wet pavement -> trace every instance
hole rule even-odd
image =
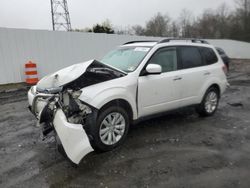
[[[191,107],[157,118],[140,123],[131,129],[124,145],[111,152],[103,153],[91,153],[83,159],[79,166],[75,167],[57,151],[53,136],[44,141],[41,139],[39,129],[35,127],[36,121],[32,114],[27,109],[27,99],[25,90],[14,91],[0,94],[0,187],[127,187],[180,187],[184,188],[195,187],[233,187],[250,187],[250,71],[248,62],[248,68],[233,70],[229,77],[231,87],[223,96],[217,112],[213,117],[205,118],[199,117]]]

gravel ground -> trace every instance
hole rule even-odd
[[[229,80],[232,86],[223,96],[217,113],[213,117],[205,118],[200,118],[191,107],[165,116],[140,123],[132,128],[124,145],[111,152],[98,154],[92,153],[85,157],[78,167],[74,167],[57,151],[55,142],[53,137],[43,141],[40,137],[39,129],[35,127],[36,120],[27,109],[26,89],[0,94],[0,187],[127,187],[179,187],[183,188],[196,187],[223,187],[227,188],[250,187],[250,67],[250,61],[241,65],[241,70],[234,68],[229,76]]]

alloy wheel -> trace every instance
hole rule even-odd
[[[103,143],[107,145],[113,145],[120,141],[124,134],[126,126],[126,122],[125,119],[121,113],[117,112],[113,112],[113,113],[108,114],[103,120],[100,126],[99,132],[99,136],[102,142]]]
[[[207,95],[205,101],[205,109],[207,112],[208,113],[212,113],[216,110],[218,102],[218,96],[216,92],[214,91],[210,91]]]

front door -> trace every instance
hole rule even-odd
[[[138,109],[139,117],[150,115],[165,111],[179,107],[179,103],[180,95],[178,84],[181,80],[181,77],[179,77],[179,72],[177,68],[177,53],[176,48],[169,47],[167,48],[163,48],[158,50],[151,58],[147,64],[159,64],[162,68],[162,73],[158,75],[150,75],[144,74],[139,77],[138,84]]]

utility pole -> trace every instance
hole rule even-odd
[[[72,30],[71,25],[69,13],[68,9],[67,0],[50,0],[51,2],[51,6],[52,22],[52,26],[54,31],[57,30],[63,30],[70,31]]]

